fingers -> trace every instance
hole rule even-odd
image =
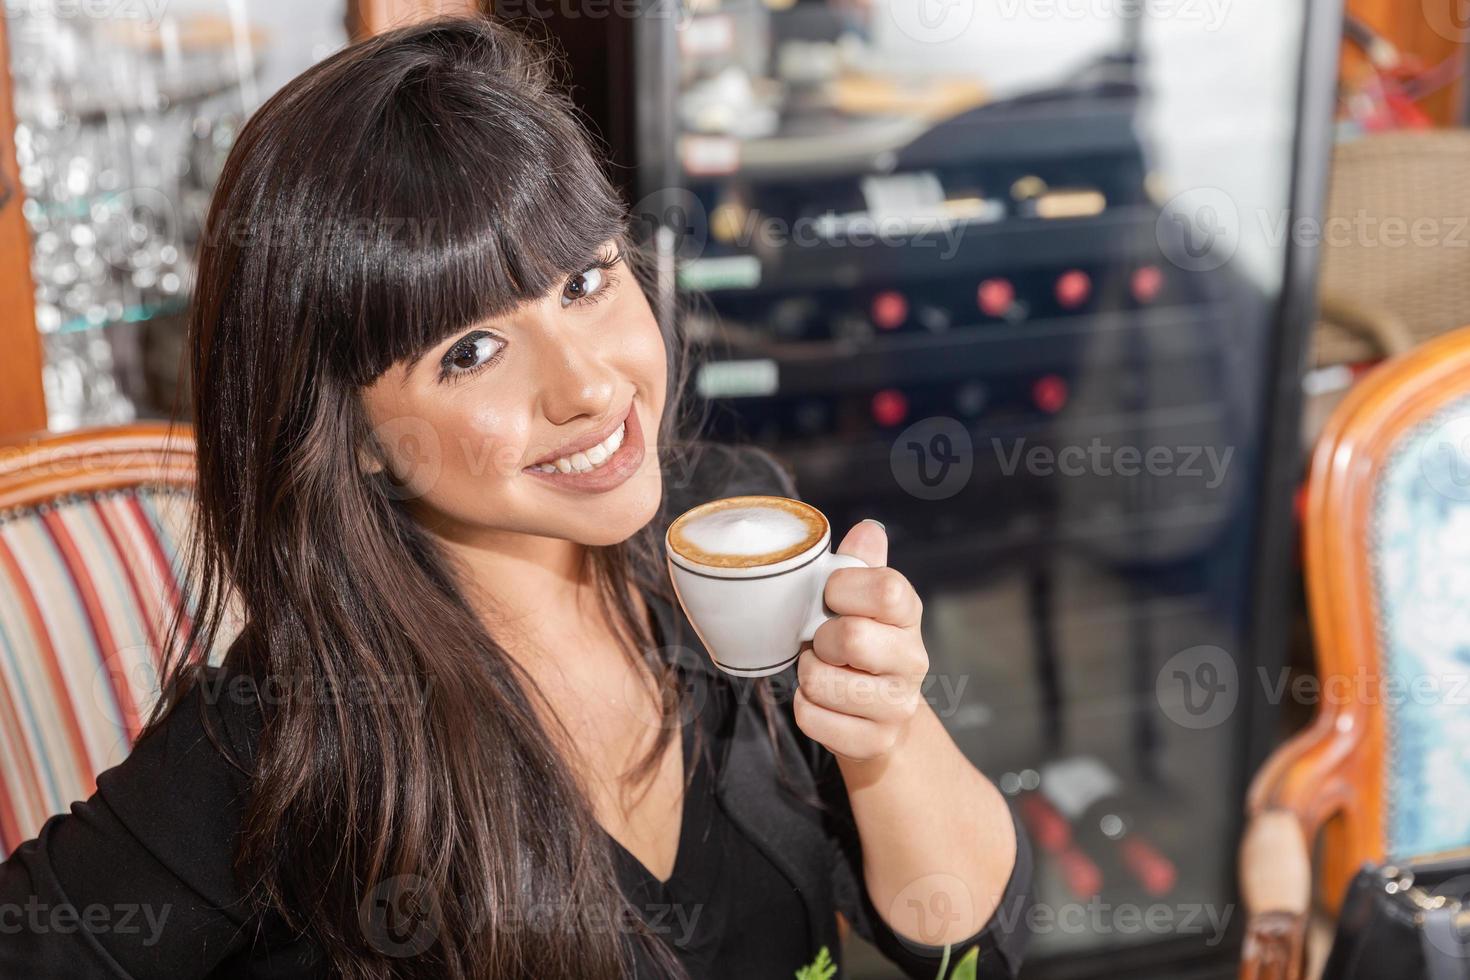
[[[830,664],[850,667],[872,674],[922,678],[928,671],[927,654],[912,632],[870,618],[859,616],[840,616],[822,623],[813,635],[812,649],[821,660]]]
[[[900,726],[881,724],[868,719],[835,711],[814,702],[800,686],[793,697],[793,709],[796,722],[805,734],[837,755],[859,760],[877,758],[892,750],[897,743],[902,731]]]
[[[869,519],[858,523],[850,530],[836,549],[837,553],[857,557],[870,567],[879,567],[887,564],[888,542],[886,530],[879,522]]]
[[[900,725],[911,719],[917,710],[921,685],[911,678],[900,676],[880,676],[826,662],[810,650],[801,654],[797,668],[798,694],[811,704],[831,712],[889,727]]]
[[[890,567],[872,568],[842,568],[832,573],[825,587],[824,600],[827,606],[839,615],[867,617],[892,626],[907,628],[919,626],[922,614],[922,603],[916,591],[902,574]]]

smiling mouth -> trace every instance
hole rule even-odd
[[[603,468],[612,461],[626,441],[628,421],[633,417],[633,406],[630,404],[621,422],[599,442],[592,445],[586,445],[553,459],[545,459],[524,468],[526,472],[575,475],[591,473]]]
[[[626,421],[620,423],[616,430],[603,441],[585,450],[561,457],[551,462],[534,465],[527,469],[548,473],[584,473],[599,469],[607,463],[621,446],[626,435]]]

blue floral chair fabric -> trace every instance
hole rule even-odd
[[[1372,552],[1378,606],[1387,734],[1385,780],[1387,854],[1396,860],[1470,846],[1470,399],[1465,397],[1408,431],[1386,466],[1376,491]]]

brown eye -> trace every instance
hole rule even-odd
[[[449,376],[470,373],[483,367],[495,359],[505,345],[504,341],[486,332],[478,332],[466,336],[454,344],[445,354],[441,361],[441,376]]]
[[[594,294],[604,287],[606,282],[606,271],[599,267],[594,267],[570,277],[564,289],[562,296],[562,303],[564,307],[584,299]]]

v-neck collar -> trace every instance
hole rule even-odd
[[[818,918],[824,905],[818,895],[827,893],[830,853],[818,815],[799,805],[773,783],[777,768],[760,709],[737,695],[736,686],[753,684],[750,679],[729,677],[714,666],[693,628],[680,622],[682,611],[660,596],[646,596],[659,631],[658,642],[668,650],[670,658],[682,668],[703,676],[685,675],[691,683],[704,685],[704,698],[722,698],[729,713],[719,727],[728,730],[706,788],[712,804],[718,806],[744,836],[763,852],[799,893],[807,909],[809,940],[815,945],[823,934]],[[690,791],[686,790],[679,850],[692,843],[687,833]],[[791,751],[796,773],[804,769],[792,735],[784,732],[782,740]],[[678,853],[669,882],[677,882],[681,867]],[[648,869],[618,846],[646,875]],[[696,705],[695,720],[701,717],[705,705]],[[804,774],[795,777],[814,790]],[[655,897],[667,886],[659,884]],[[683,726],[686,739],[692,734]],[[650,873],[647,881],[658,882]]]
[[[604,828],[603,832],[612,843],[622,860],[626,862],[643,889],[652,891],[655,896],[667,890],[687,872],[691,858],[693,822],[692,817],[696,811],[694,795],[698,792],[708,792],[704,774],[693,760],[688,726],[684,726],[681,736],[681,749],[683,761],[681,808],[678,839],[673,865],[667,879],[661,879],[620,841]],[[691,766],[696,766],[690,781]]]
[[[703,723],[697,709],[694,716],[679,725],[682,788],[678,839],[673,865],[667,878],[661,879],[620,841],[604,828],[603,832],[644,889],[651,889],[656,895],[665,892],[688,873],[697,829],[693,817],[700,812],[698,794],[712,794],[712,784],[704,766],[693,754],[693,726]],[[676,634],[675,612],[662,597],[649,595],[646,599],[660,646],[672,649],[671,659],[687,685],[700,685],[707,696],[710,677],[693,677],[690,672],[701,670],[701,660],[708,664],[707,657],[680,644],[671,644],[670,638]]]

